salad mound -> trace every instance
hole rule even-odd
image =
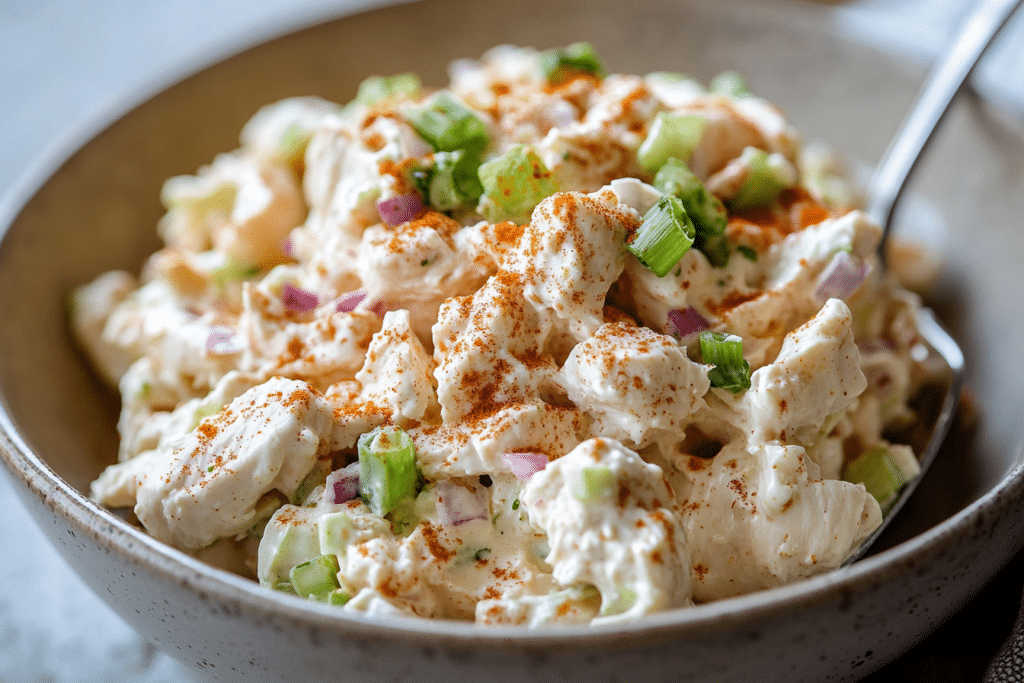
[[[108,272],[74,292],[73,329],[98,370],[122,395],[118,460],[92,484],[92,497],[106,506],[128,508],[155,539],[248,575],[270,588],[362,612],[522,625],[616,622],[784,584],[837,568],[880,523],[885,510],[919,468],[911,447],[886,441],[886,428],[918,419],[907,402],[930,373],[914,320],[919,301],[879,267],[880,228],[862,213],[831,159],[805,146],[780,111],[728,72],[706,86],[682,74],[610,74],[588,44],[543,51],[507,46],[452,64],[446,88],[426,89],[413,74],[368,78],[344,107],[315,97],[287,99],[259,110],[241,131],[241,147],[163,186],[162,247],[140,273]]]

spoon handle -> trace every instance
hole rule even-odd
[[[980,0],[960,32],[955,43],[945,54],[924,85],[916,102],[876,168],[869,192],[868,214],[883,227],[882,248],[886,244],[895,208],[909,177],[942,118],[961,87],[993,40],[1024,0]]]

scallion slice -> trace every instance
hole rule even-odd
[[[474,205],[483,193],[483,187],[478,176],[478,170],[481,163],[480,157],[476,154],[460,150],[452,152],[438,152],[433,157],[433,165],[413,172],[412,177],[417,187],[426,199],[428,204],[441,211],[448,211],[464,206]]]
[[[336,576],[339,570],[339,565],[335,555],[322,555],[291,568],[289,575],[290,582],[295,592],[302,597],[312,597],[319,598],[340,587]]]
[[[356,97],[356,100],[362,104],[369,106],[385,99],[406,96],[414,96],[419,93],[421,86],[420,79],[415,74],[409,73],[390,76],[371,76],[360,83]]]
[[[577,42],[562,48],[548,50],[540,54],[540,66],[546,80],[550,85],[558,85],[567,81],[578,75],[587,74],[603,78],[607,73],[592,45],[586,42]]]
[[[685,209],[681,200],[675,196],[665,195],[644,215],[642,223],[626,246],[639,260],[659,277],[664,277],[679,261],[693,243],[695,235],[695,228]]]
[[[646,172],[653,173],[664,165],[671,156],[686,161],[690,157],[703,132],[706,122],[702,116],[660,112],[656,116],[645,139],[637,150],[637,161]]]
[[[360,436],[358,446],[360,492],[363,500],[374,514],[383,516],[395,509],[406,499],[416,495],[419,484],[419,475],[416,465],[415,450],[411,439],[405,431],[396,426],[382,426]]]
[[[888,449],[881,447],[868,450],[847,464],[843,474],[843,479],[852,483],[862,483],[866,490],[878,501],[884,515],[895,501],[899,493],[909,480],[894,458],[889,454]]]
[[[551,173],[537,154],[528,146],[516,145],[499,157],[483,163],[479,168],[479,178],[485,195],[490,200],[490,204],[482,203],[481,210],[491,223],[509,219],[516,222],[528,222],[532,209],[547,197],[557,192],[557,185]]]
[[[467,107],[448,92],[442,91],[429,100],[425,105],[410,112],[407,116],[408,123],[416,130],[417,134],[433,148],[435,152],[449,152],[461,150],[480,155],[490,142],[484,122]]]
[[[729,244],[725,234],[728,221],[726,209],[720,200],[706,188],[681,159],[674,157],[669,157],[654,177],[653,185],[665,194],[677,196],[681,201],[696,230],[694,246],[706,256],[711,264],[716,267],[726,267],[729,256]]]
[[[704,363],[713,365],[708,374],[712,387],[722,388],[735,393],[751,388],[751,371],[749,363],[743,357],[743,343],[741,338],[735,335],[718,332],[707,331],[700,334],[700,346]]]
[[[752,147],[746,147],[739,159],[745,163],[748,169],[747,175],[736,194],[730,201],[731,207],[735,210],[741,210],[771,204],[780,192],[791,184],[782,169],[772,165],[772,157],[763,150]]]

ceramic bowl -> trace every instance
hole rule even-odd
[[[601,0],[584,5],[509,1],[442,0],[387,8],[333,20],[272,40],[199,72],[143,103],[49,165],[31,197],[0,209],[9,220],[0,248],[0,443],[3,459],[17,481],[16,489],[46,534],[96,593],[162,649],[217,681],[317,680],[329,675],[349,681],[513,680],[548,681],[849,680],[879,668],[938,626],[1024,545],[1024,457],[1021,447],[1023,365],[1012,361],[1012,351],[1024,348],[1024,297],[1019,296],[1024,182],[1018,164],[1024,144],[1020,128],[978,97],[959,102],[913,187],[921,210],[904,211],[904,226],[924,219],[947,236],[946,266],[932,301],[968,352],[968,383],[981,411],[971,448],[957,441],[945,451],[874,554],[850,567],[786,587],[658,615],[628,626],[523,630],[434,621],[369,619],[270,591],[166,547],[86,498],[88,484],[115,454],[117,399],[97,382],[70,341],[63,304],[69,289],[115,266],[135,271],[155,247],[161,181],[189,171],[236,145],[238,129],[259,106],[287,95],[313,94],[347,102],[365,74],[419,71],[427,83],[443,84],[445,63],[504,42],[546,47],[584,38],[594,43],[613,72],[683,71],[705,80],[724,68],[739,69],[757,92],[782,105],[808,139],[826,139],[855,164],[873,165],[915,94],[923,69],[838,35],[826,7],[812,4],[655,0],[643,5]]]

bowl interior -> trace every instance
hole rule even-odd
[[[533,2],[478,3],[474,0],[445,0],[392,7],[336,20],[275,39],[201,71],[139,105],[96,135],[62,163],[40,169],[36,191],[13,219],[0,248],[0,396],[23,440],[63,479],[82,492],[116,453],[117,396],[96,379],[71,341],[65,319],[67,294],[72,288],[113,267],[137,272],[146,256],[158,247],[155,225],[161,213],[159,190],[165,177],[194,171],[217,153],[235,148],[240,127],[261,105],[286,96],[313,94],[345,103],[366,74],[416,71],[427,84],[443,84],[445,65],[453,58],[476,56],[497,43],[548,47],[583,38],[594,43],[611,71],[642,73],[657,70],[681,71],[706,80],[725,68],[744,72],[754,91],[779,104],[806,138],[826,140],[853,163],[869,166],[878,158],[916,91],[923,69],[848,39],[838,38],[826,7],[798,4],[739,2],[650,1],[642,14],[626,3],[601,0],[581,6]],[[1010,362],[1013,350],[1024,348],[1024,297],[1019,296],[1019,254],[1023,252],[1024,179],[1019,169],[1024,143],[1020,124],[973,97],[960,100],[912,188],[931,220],[949,233],[946,268],[932,300],[968,353],[968,383],[983,413],[973,448],[956,448],[942,456],[880,548],[930,528],[991,490],[1021,458],[1022,403],[1017,389],[1024,377],[1021,365]],[[912,225],[922,214],[915,210],[902,212],[901,224]],[[459,40],[423,39],[458,31]],[[65,150],[72,151],[83,140],[71,137]]]

